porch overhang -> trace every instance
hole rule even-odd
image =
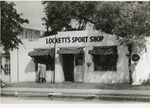
[[[95,47],[91,50],[89,50],[89,54],[94,55],[106,55],[113,54],[117,54],[117,46],[113,46],[109,47],[105,46],[106,47]]]
[[[62,48],[56,52],[59,54],[83,54],[84,53],[83,48]]]
[[[52,56],[53,58],[54,54],[54,48],[50,49],[42,49],[38,48],[40,49],[33,49],[35,50],[30,52],[29,51],[28,56],[34,57],[39,56]]]

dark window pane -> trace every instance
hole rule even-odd
[[[53,72],[54,68],[54,59],[50,56],[39,56],[35,57],[35,62],[36,72],[38,67],[38,65],[37,67],[38,63],[45,64],[46,66],[46,70],[52,70]]]
[[[104,54],[102,55],[93,55],[94,69],[94,71],[116,71],[117,69],[117,61],[118,57],[116,53],[112,54],[105,55]],[[116,47],[115,51],[117,51],[117,47]]]

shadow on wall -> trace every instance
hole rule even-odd
[[[35,64],[33,60],[31,59],[27,65],[25,69],[25,73],[31,72],[35,72]]]

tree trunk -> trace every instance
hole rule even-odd
[[[133,45],[131,43],[129,46],[128,44],[129,55],[129,60],[128,64],[129,68],[129,84],[132,84],[133,81],[132,76],[132,71],[130,67],[131,67],[131,58],[130,57],[131,57]]]

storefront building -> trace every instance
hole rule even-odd
[[[118,41],[116,36],[91,30],[92,31],[74,31],[60,32],[56,35],[40,38],[37,40],[32,41],[27,39],[22,39],[23,45],[19,45],[19,49],[12,51],[10,55],[11,61],[11,81],[16,82],[30,81],[35,82],[37,79],[37,63],[41,62],[46,65],[47,69],[46,74],[46,82],[52,82],[59,83],[67,81],[75,82],[90,83],[129,83],[129,71],[128,62],[129,58],[128,53],[128,49],[126,46],[120,45]]]
[[[96,83],[128,83],[129,79],[128,58],[127,53],[128,55],[128,49],[124,46],[120,46],[119,42],[116,40],[116,36],[111,35],[94,31],[78,31],[74,32],[62,32],[58,33],[57,37],[59,37],[59,38],[56,44],[55,57],[55,76],[56,82],[73,81],[77,82]],[[47,39],[47,43],[50,44],[50,43],[52,39],[53,38],[49,37],[45,39]],[[66,41],[62,41],[65,40],[66,38]]]

